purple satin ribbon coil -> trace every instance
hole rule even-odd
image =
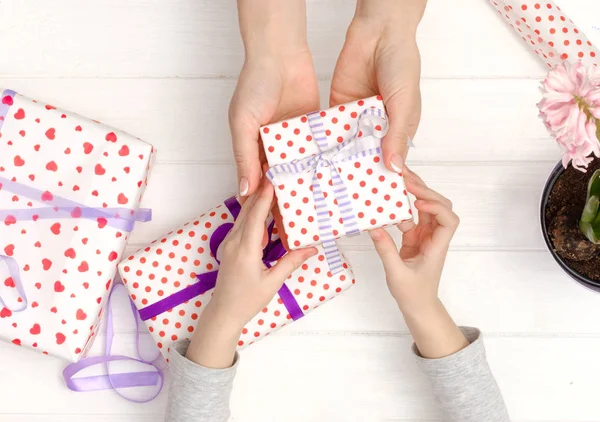
[[[162,356],[157,348],[156,356],[150,360],[142,359],[140,352],[140,323],[135,306],[132,301],[128,298],[135,324],[136,334],[136,349],[137,357],[133,357],[121,355],[111,355],[114,333],[112,306],[113,295],[117,289],[122,289],[127,292],[121,283],[115,283],[111,290],[107,304],[106,338],[105,355],[96,357],[85,358],[69,365],[63,370],[63,377],[69,389],[76,392],[83,392],[113,389],[120,395],[130,401],[138,403],[146,403],[157,397],[161,392],[164,382],[164,376],[162,371],[155,362]],[[129,372],[113,374],[110,370],[109,362],[130,361],[150,366],[155,369],[152,371]],[[156,392],[144,399],[132,398],[122,393],[119,389],[136,387],[156,387]],[[106,374],[82,377],[74,377],[80,372],[88,368],[100,364],[105,364]]]
[[[197,282],[161,300],[139,310],[140,318],[145,321],[163,313],[212,289],[216,286],[218,270],[197,275]],[[264,248],[262,261],[269,269],[273,263],[285,255],[286,251],[280,239],[272,240],[272,235],[274,227],[274,222],[271,222],[267,228],[268,238],[267,246]],[[292,293],[284,283],[278,292],[281,301],[288,311],[292,319],[296,320],[304,316],[303,312]],[[217,228],[210,237],[209,244],[212,255],[218,263],[217,253],[219,247],[233,226],[233,223],[224,223]],[[237,219],[241,209],[240,203],[233,197],[226,200],[225,204],[234,218]]]
[[[338,249],[329,212],[328,205],[325,200],[322,184],[331,182],[333,187],[333,194],[337,202],[346,236],[354,236],[360,233],[357,220],[348,191],[338,170],[338,164],[381,154],[381,138],[386,133],[388,125],[385,110],[370,107],[363,110],[358,117],[357,129],[353,135],[335,147],[329,148],[324,122],[318,111],[309,113],[307,117],[312,135],[318,146],[320,153],[303,159],[272,166],[267,172],[267,177],[273,184],[277,185],[276,179],[278,174],[299,174],[312,172],[312,191],[316,210],[319,233],[329,268],[333,275],[343,271],[343,261],[342,256]],[[379,142],[374,147],[357,140],[363,135],[370,135]],[[331,174],[331,181],[318,178],[318,171],[325,167],[329,167]],[[381,129],[376,129],[373,120],[377,120],[381,125]]]
[[[7,265],[9,276],[12,280],[15,288],[17,292],[22,300],[21,306],[14,308],[7,306],[5,302],[0,295],[0,309],[5,308],[13,312],[22,312],[27,308],[28,304],[27,298],[23,284],[20,277],[20,271],[19,267],[17,263],[13,258],[4,255],[0,255],[0,262],[3,262]]]

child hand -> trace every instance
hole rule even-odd
[[[209,305],[221,319],[240,329],[269,303],[286,279],[309,258],[317,253],[316,248],[308,248],[291,251],[278,261],[276,265],[269,269],[262,263],[263,249],[266,245],[265,223],[273,202],[274,191],[271,183],[263,179],[263,186],[245,202],[235,225],[222,244],[219,250],[219,257],[221,263],[214,293]]]
[[[263,179],[261,188],[246,200],[232,229],[219,248],[218,257],[221,262],[215,289],[211,300],[202,314],[186,356],[191,360],[204,366],[216,368],[223,368],[231,365],[241,330],[245,324],[270,302],[287,277],[303,264],[306,260],[318,252],[315,248],[301,249],[289,252],[269,270],[262,261],[263,249],[266,244],[266,228],[265,223],[273,203],[274,192],[272,184]]]
[[[405,167],[404,175],[407,188],[417,199],[414,204],[420,214],[417,226],[411,223],[402,223],[399,227],[403,232],[402,246],[399,252],[391,236],[383,229],[372,230],[370,234],[376,249],[382,260],[386,274],[388,286],[392,295],[405,315],[424,309],[429,309],[438,303],[438,286],[450,242],[459,224],[459,218],[452,210],[452,203],[440,194],[428,188],[421,178]]]

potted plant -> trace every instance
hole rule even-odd
[[[580,63],[570,63],[565,61],[550,72],[542,84],[543,100],[538,104],[540,114],[552,136],[556,139],[564,152],[562,162],[557,164],[547,180],[542,196],[540,218],[543,235],[547,246],[554,258],[567,274],[582,284],[600,292],[600,159],[600,101],[600,70],[595,66],[586,67]]]

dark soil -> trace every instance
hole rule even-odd
[[[588,168],[587,173],[580,172],[569,166],[557,180],[550,193],[545,212],[546,223],[550,239],[556,252],[571,269],[592,280],[600,283],[600,245],[593,244],[580,232],[578,223],[585,204],[588,180],[596,169],[600,169],[600,159],[595,159]]]

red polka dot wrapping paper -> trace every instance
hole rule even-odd
[[[7,266],[0,263],[0,294],[6,305],[0,311],[0,339],[24,346],[74,362],[84,356],[91,346],[120,259],[130,233],[114,226],[111,219],[81,217],[76,206],[67,218],[35,218],[10,218],[13,214],[18,216],[44,209],[50,211],[56,210],[58,199],[100,209],[117,209],[137,210],[145,188],[154,153],[152,146],[130,135],[97,122],[6,90],[0,90],[0,105],[4,115],[0,114],[0,177],[4,182],[0,190],[0,254],[16,262],[28,305],[22,312],[13,312],[19,303],[23,303]],[[44,193],[38,199],[10,191],[8,180]]]
[[[230,211],[223,203],[196,218],[184,224],[125,259],[119,265],[119,271],[133,301],[138,309],[143,309],[176,293],[197,282],[197,275],[217,270],[219,265],[212,255],[209,244],[211,236],[220,225],[235,221]],[[354,284],[354,274],[345,262],[343,272],[333,275],[329,272],[322,248],[319,247],[318,255],[311,258],[285,282],[299,306],[305,315],[342,292]],[[212,295],[212,289],[196,297],[145,321],[150,332],[164,356],[167,360],[170,346],[175,340],[191,338],[196,327],[198,319]],[[272,301],[243,328],[238,345],[240,349],[252,344],[273,332],[293,322],[293,319],[277,294]],[[273,232],[273,240],[278,237],[276,227]]]
[[[588,39],[569,17],[565,15],[553,1],[518,0],[489,0],[499,13],[537,55],[551,68],[555,67],[565,60],[574,61],[580,60],[584,65],[597,65],[600,57],[600,52]]]
[[[359,230],[363,231],[413,219],[412,213],[402,174],[388,171],[385,167],[381,154],[367,156],[337,164],[337,169],[348,193]],[[299,174],[278,173],[273,181],[288,243],[292,249],[320,244],[321,242],[312,187],[313,170]],[[260,131],[269,166],[275,166],[319,154],[322,150],[315,140],[315,135],[309,124],[312,113],[265,126]],[[349,103],[317,112],[325,130],[328,151],[356,134],[361,114],[367,109],[384,110],[384,104],[379,96]],[[335,197],[331,170],[328,166],[319,170],[317,176],[324,194],[333,234],[336,239],[346,234],[340,210]],[[367,135],[359,136],[356,142],[379,145],[381,141]],[[380,126],[375,126],[374,132],[379,131],[381,137],[385,134]]]

